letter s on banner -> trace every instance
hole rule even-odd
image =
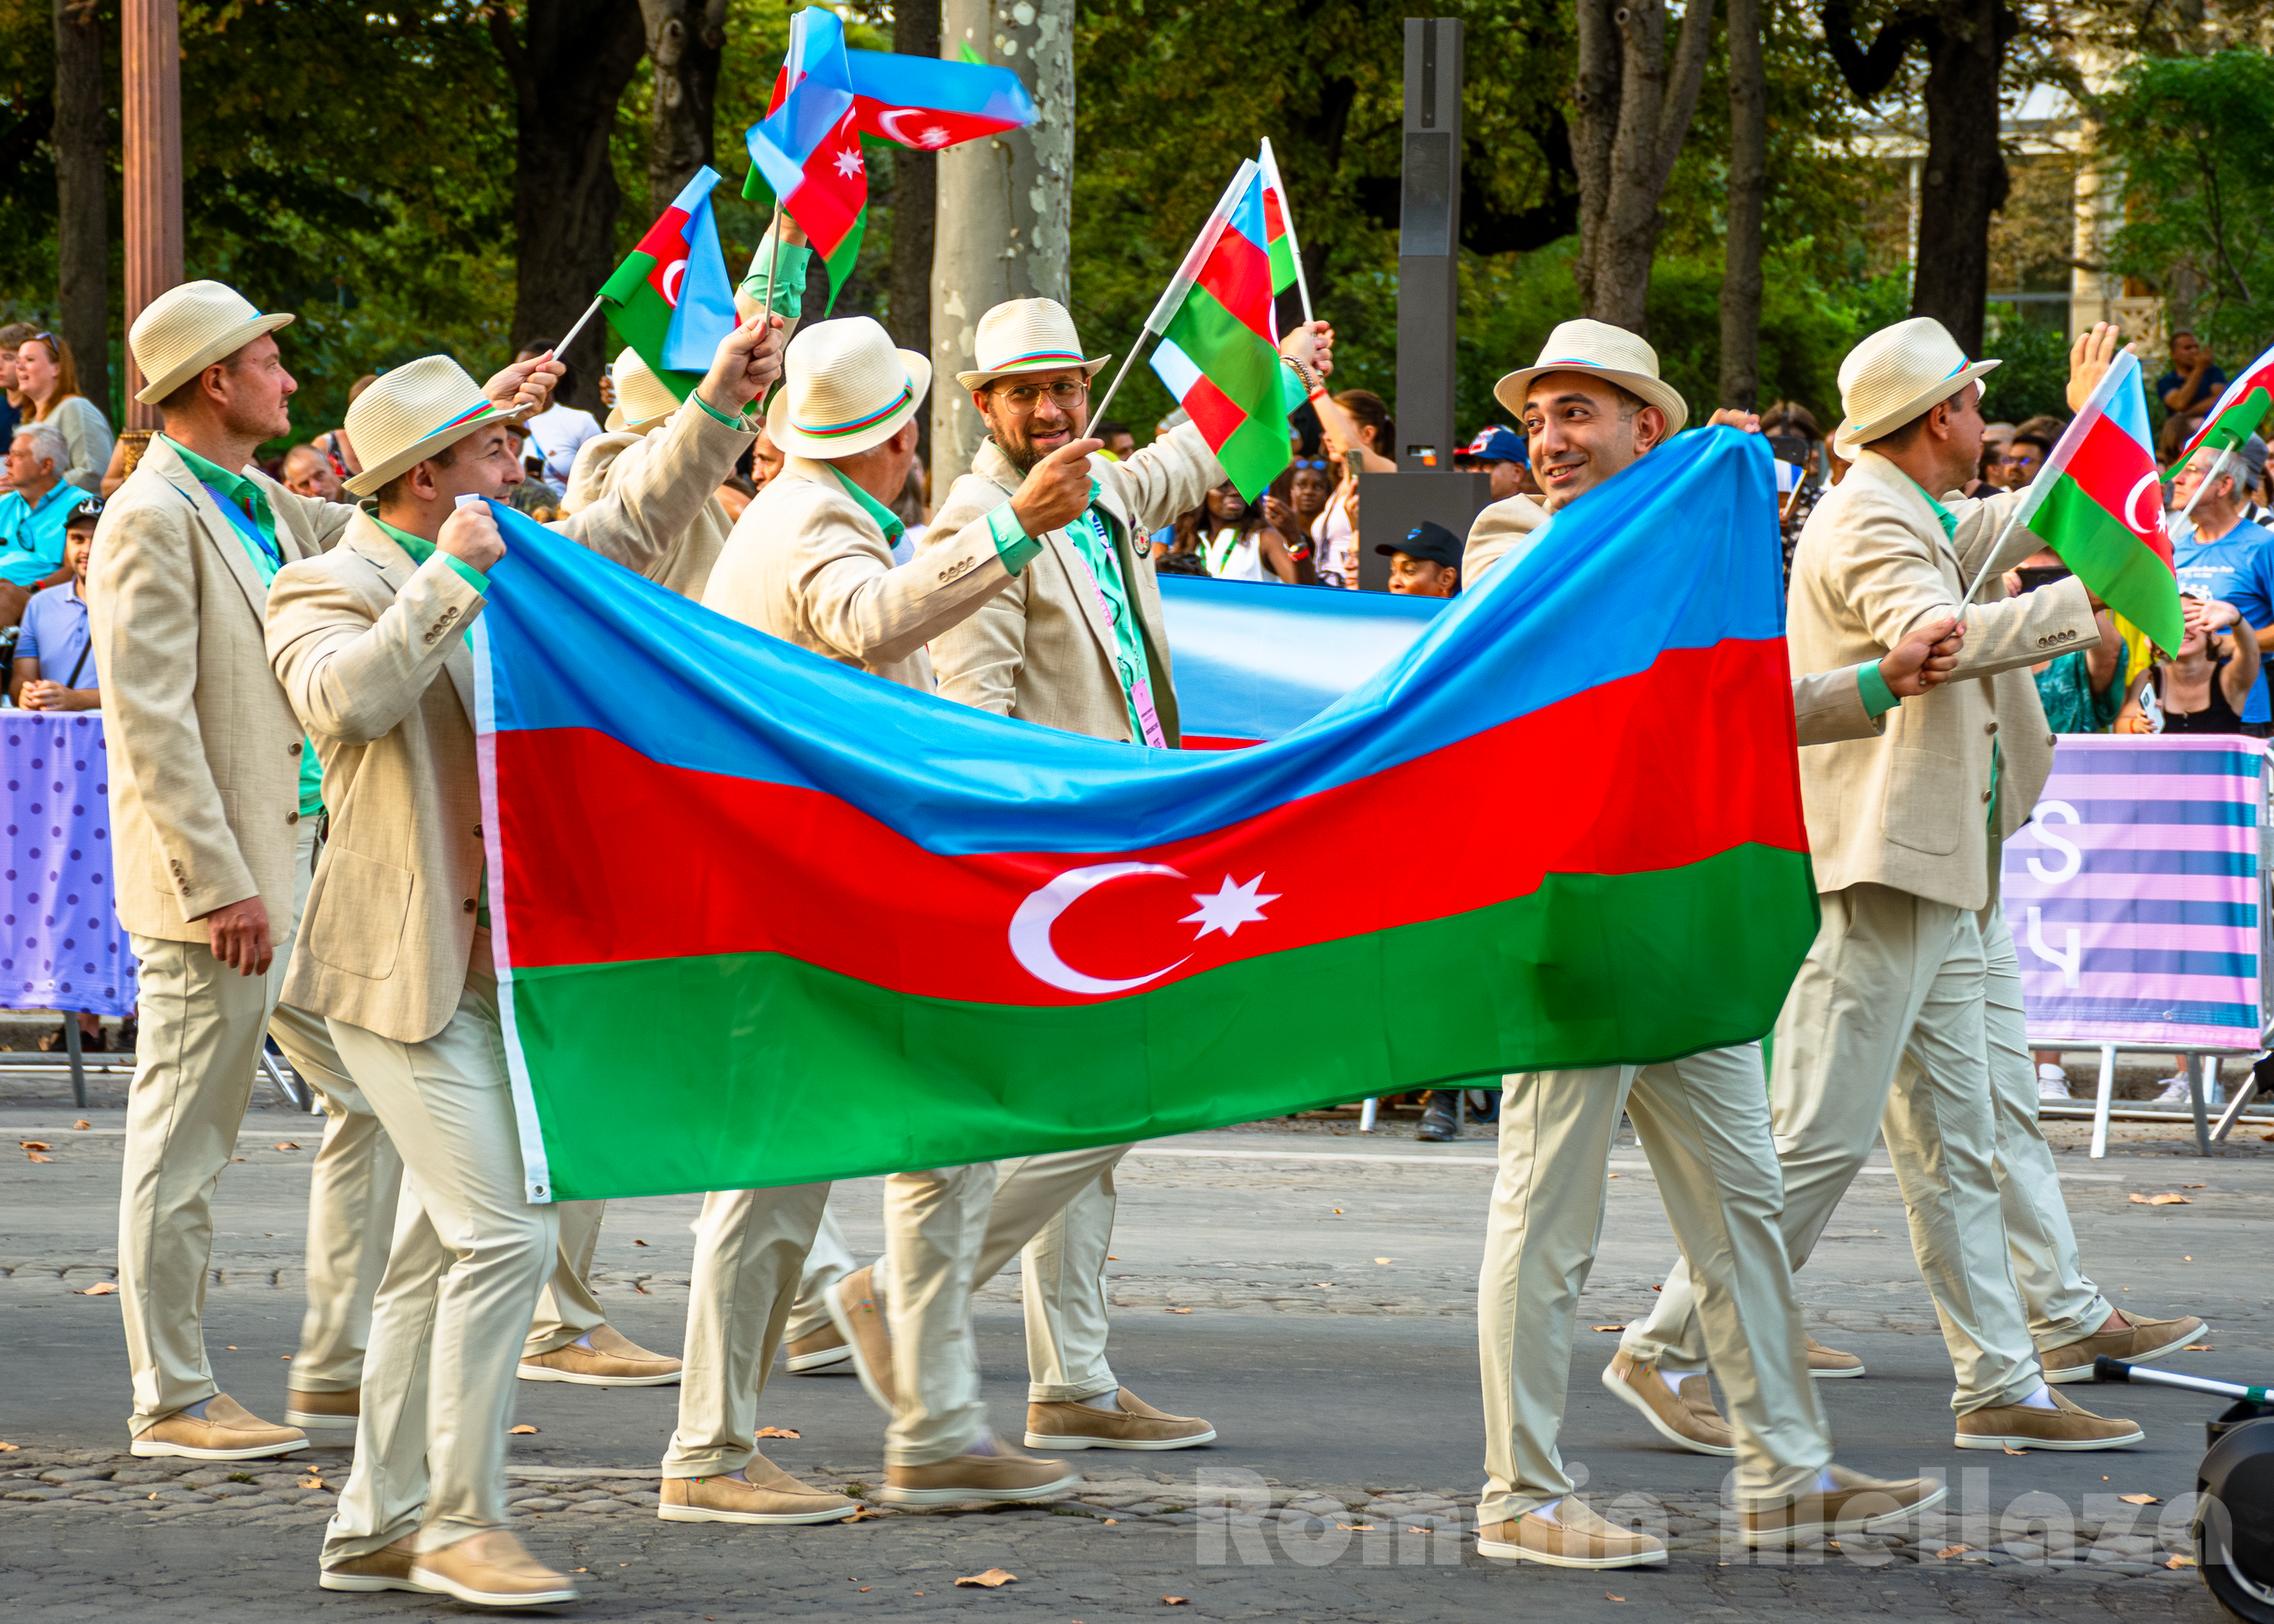
[[[2082,868],[2082,850],[2051,830],[2046,821],[2053,816],[2075,826],[2083,821],[2073,805],[2060,801],[2040,801],[2031,816],[2039,841],[2062,853],[2061,867],[2048,869],[2034,854],[2028,859],[2027,867],[2031,876],[2044,884],[2061,883],[2074,876]]]

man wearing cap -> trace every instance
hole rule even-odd
[[[93,660],[85,592],[86,575],[94,534],[103,507],[102,500],[82,495],[67,519],[63,562],[71,578],[35,593],[26,609],[14,650],[11,690],[16,704],[27,710],[83,710],[98,709],[102,702],[98,673]]]
[[[471,1605],[531,1605],[573,1598],[574,1582],[530,1559],[508,1526],[503,1455],[524,1336],[557,1250],[557,1214],[525,1177],[503,1056],[485,903],[487,876],[473,726],[474,670],[467,635],[505,545],[488,505],[521,480],[500,410],[451,359],[437,355],[388,371],[351,406],[346,424],[364,465],[348,487],[374,507],[356,511],[335,549],[282,570],[267,601],[267,650],[276,678],[325,758],[328,832],[285,989],[289,1002],[320,1014],[403,1162],[405,1195],[372,1324],[355,1470],[327,1533],[319,1583],[332,1590],[440,1591]],[[662,447],[636,479],[557,527],[568,538],[635,569],[648,568],[688,526],[751,440],[742,412],[779,371],[763,322],[732,333]]]
[[[931,365],[922,354],[896,349],[881,326],[864,317],[808,325],[787,347],[785,386],[769,410],[765,432],[787,460],[738,520],[705,593],[705,605],[823,655],[928,694],[935,684],[925,645],[1011,585],[1041,550],[1023,537],[1008,544],[980,526],[950,546],[894,567],[891,553],[904,527],[887,503],[903,489],[919,435],[915,417],[930,388]],[[945,1174],[922,1170],[894,1174],[886,1180],[887,1262],[857,1273],[856,1304],[874,1321],[877,1273],[898,1282],[894,1304],[959,1320],[960,1336],[909,1337],[907,1344],[930,1350],[925,1365],[899,1370],[876,1333],[847,1318],[833,1283],[823,1294],[870,1391],[893,1416],[887,1439],[885,1498],[910,1506],[1044,1498],[1074,1480],[1055,1463],[1011,1452],[987,1428],[968,1342],[968,1259],[926,1244],[907,1214],[927,1205]],[[797,1259],[785,1252],[764,1278],[747,1271],[731,1292],[731,1315],[710,1312],[701,1291],[691,1294],[688,1347],[690,1391],[698,1370],[716,1365],[728,1392],[756,1397],[799,1284]],[[749,1230],[779,1226],[812,1239],[828,1187],[713,1194],[704,1218]],[[1072,517],[1087,485],[1083,447],[1062,450],[1052,468],[1050,517]],[[697,1463],[694,1449],[713,1450],[704,1422],[683,1395],[681,1427],[665,1466],[666,1479]],[[896,1392],[921,1395],[968,1378],[968,1390],[945,1417],[893,1403]],[[699,1481],[685,1491],[690,1503],[707,1490]]]
[[[27,421],[13,427],[6,455],[10,487],[0,498],[0,627],[18,625],[33,594],[69,582],[71,574],[63,565],[65,525],[86,492],[63,477],[70,455],[63,433],[51,424]]]
[[[1980,378],[1999,363],[1969,361],[1939,322],[1920,317],[1869,336],[1844,360],[1840,374],[1846,417],[1834,440],[1854,465],[1812,512],[1795,553],[1787,632],[1795,665],[1829,665],[1866,656],[1948,614],[1981,575],[1954,680],[1893,716],[1886,741],[1835,743],[1802,756],[1802,783],[1823,922],[1776,1025],[1771,1094],[1786,1197],[1781,1227],[1792,1266],[1803,1264],[1877,1139],[1885,1142],[1904,1192],[1916,1256],[1935,1300],[1956,1373],[1956,1447],[2089,1450],[2139,1441],[2135,1424],[2082,1410],[2047,1386],[2080,1330],[2169,1342],[2174,1321],[2131,1326],[2082,1276],[2052,1164],[2039,1135],[1999,1125],[2016,1112],[2008,1066],[1992,1064],[1987,996],[1992,953],[2010,960],[2010,940],[1996,914],[1999,844],[2026,818],[2049,770],[2052,744],[2032,683],[2003,675],[2097,637],[2093,598],[2075,577],[2014,599],[1998,583],[2002,571],[2044,544],[2007,522],[2016,496],[1957,497],[1981,450]],[[1678,1262],[1649,1321],[1629,1329],[1621,1357],[1671,1370],[1702,1361],[1689,1268]],[[2080,403],[2116,354],[2116,330],[2102,324],[2073,348],[2069,396]],[[2105,1312],[2039,1342],[2030,1323],[2070,1313],[2064,1281]],[[1855,1357],[1811,1350],[1814,1374],[1862,1375]]]
[[[1482,430],[1460,455],[1491,475],[1490,497],[1495,503],[1519,495],[1539,493],[1531,477],[1528,456],[1523,438],[1508,426],[1494,425]]]
[[[302,1427],[352,1427],[360,1372],[362,1297],[354,1277],[392,1212],[393,1167],[378,1124],[341,1066],[321,1019],[277,1004],[315,850],[321,773],[264,655],[261,622],[269,584],[282,566],[332,545],[355,510],[297,496],[250,465],[258,444],[289,432],[292,380],[272,335],[294,317],[263,313],[222,283],[196,281],[169,290],[139,316],[128,340],[165,425],[102,513],[89,573],[89,620],[111,751],[116,909],[141,962],[140,1063],[130,1094],[122,1183],[118,1279],[135,1399],[128,1426],[134,1454],[230,1461],[286,1453],[306,1444]],[[214,1185],[233,1156],[266,1030],[274,1032],[298,1074],[324,1094],[328,1124],[311,1184],[307,1314],[282,1426],[259,1419],[215,1387],[201,1328]],[[492,380],[501,397],[515,398],[531,367]]]
[[[1392,593],[1442,598],[1453,597],[1459,589],[1459,573],[1464,545],[1461,539],[1435,522],[1425,522],[1397,543],[1377,543],[1374,552],[1392,560],[1388,590]]]

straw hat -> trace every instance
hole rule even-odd
[[[931,387],[931,363],[919,352],[896,349],[883,327],[869,317],[853,317],[824,321],[802,327],[786,350],[784,383],[767,412],[767,432],[773,443],[785,452],[827,460],[852,455],[882,444],[911,418]]]
[[[368,496],[418,462],[435,455],[471,432],[509,414],[486,397],[478,385],[450,357],[425,357],[386,372],[348,409],[344,429],[364,462],[364,471],[346,480],[346,488],[358,496]]]
[[[610,412],[606,426],[612,432],[647,427],[666,418],[681,404],[680,398],[658,378],[634,350],[627,347],[615,358],[613,374],[617,402]]]
[[[1849,352],[1838,371],[1844,417],[1833,439],[1851,461],[1856,448],[1893,432],[2001,364],[1994,359],[1971,362],[1942,324],[1931,317],[1909,319],[1867,336]]]
[[[146,307],[132,325],[128,340],[136,363],[147,382],[134,398],[140,403],[154,405],[176,391],[206,367],[230,356],[256,338],[290,324],[297,318],[291,313],[263,314],[235,289],[215,281],[195,281],[173,287]]]
[[[1111,355],[1084,360],[1076,328],[1067,310],[1053,299],[1037,297],[1009,301],[993,307],[981,319],[975,339],[975,370],[957,373],[958,383],[967,389],[976,389],[1004,375],[1081,367],[1090,375],[1111,359]]]
[[[1580,372],[1600,375],[1660,410],[1667,416],[1668,437],[1683,429],[1688,419],[1687,405],[1679,394],[1660,380],[1657,353],[1645,341],[1628,330],[1583,318],[1562,323],[1552,331],[1533,366],[1504,375],[1495,387],[1495,397],[1511,412],[1521,416],[1531,382],[1541,374],[1560,372]]]

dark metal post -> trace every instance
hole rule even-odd
[[[1457,311],[1464,24],[1457,19],[1409,18],[1404,22],[1404,125],[1397,331],[1397,458],[1401,473],[1449,470],[1458,436],[1454,418],[1455,341]]]

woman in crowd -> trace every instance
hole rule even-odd
[[[62,477],[90,493],[99,494],[102,475],[110,460],[114,437],[104,412],[79,393],[75,362],[69,345],[51,333],[39,331],[22,342],[17,352],[17,385],[31,418],[54,425],[64,436],[69,454],[69,462]]]
[[[13,322],[0,327],[0,435],[11,435],[16,425],[28,415],[29,410],[23,400],[17,382],[16,358],[19,346],[40,329],[27,322]],[[0,473],[0,492],[8,488],[5,474]]]
[[[1388,407],[1379,395],[1366,389],[1352,389],[1314,399],[1328,454],[1344,467],[1341,481],[1331,494],[1325,511],[1313,522],[1310,533],[1318,571],[1339,575],[1344,585],[1355,590],[1359,585],[1359,538],[1357,527],[1358,474],[1396,472],[1394,423]]]
[[[1286,474],[1266,494],[1264,501],[1266,521],[1283,537],[1310,538],[1318,521],[1325,515],[1335,489],[1335,480],[1327,457],[1297,455]],[[1339,564],[1318,556],[1314,543],[1314,560],[1320,584],[1340,587],[1346,584]]]
[[[1228,480],[1211,490],[1201,508],[1186,517],[1193,545],[1208,575],[1219,578],[1242,580],[1276,580],[1287,583],[1315,583],[1317,576],[1310,563],[1308,542],[1298,544],[1303,555],[1299,560],[1284,538],[1266,521],[1261,501],[1245,501],[1235,485]]]

